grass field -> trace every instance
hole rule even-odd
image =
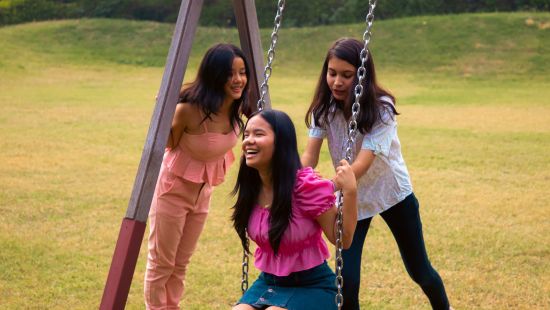
[[[445,282],[449,297],[455,309],[550,309],[550,207],[546,200],[550,186],[550,13],[519,13],[511,14],[472,14],[408,18],[375,22],[372,48],[380,81],[398,97],[399,134],[416,193],[420,201],[425,237],[430,258]],[[121,221],[127,206],[171,38],[174,25],[105,19],[44,22],[0,28],[0,309],[94,309],[99,305]],[[188,275],[184,309],[227,309],[240,295],[240,245],[229,223],[231,199],[227,197],[237,174],[233,166],[225,184],[216,189],[207,226],[192,261]],[[305,147],[306,131],[303,120],[327,46],[339,36],[361,37],[363,24],[282,30],[271,83],[273,107],[290,112],[298,128],[300,148]],[[361,300],[364,309],[429,309],[429,304],[419,288],[407,276],[395,244],[384,222],[376,217],[364,251]],[[216,41],[239,42],[235,29],[199,28],[186,78],[191,79],[204,50]],[[146,247],[143,243],[126,308],[143,310],[142,291]],[[328,156],[324,149],[319,170],[327,175],[332,172]],[[265,49],[270,29],[262,31]]]

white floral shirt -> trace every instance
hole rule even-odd
[[[397,123],[393,114],[385,108],[381,113],[382,122],[376,122],[370,132],[364,135],[357,131],[355,150],[352,156],[353,161],[361,149],[372,150],[376,156],[368,170],[358,181],[358,220],[366,219],[386,210],[400,202],[412,193],[412,186],[407,168],[401,153],[400,141],[397,135]],[[309,137],[322,139],[326,137],[334,167],[336,167],[341,159],[345,158],[345,150],[347,139],[347,132],[348,124],[341,110],[332,107],[330,111],[329,122],[322,126],[316,125],[312,120],[312,127],[309,131]],[[379,99],[393,104],[391,98],[384,96]]]

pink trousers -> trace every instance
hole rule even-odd
[[[150,227],[150,232],[148,240],[148,252],[144,286],[144,292],[146,308],[151,310],[164,309],[179,309],[179,303],[184,291],[184,283],[187,267],[205,223],[208,212],[212,190],[211,186],[205,183],[200,184],[187,181],[168,171],[163,165],[161,169],[149,215]]]

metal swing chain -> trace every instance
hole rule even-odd
[[[354,90],[355,100],[352,106],[352,115],[348,127],[348,139],[346,145],[345,159],[351,163],[353,150],[355,143],[357,128],[357,117],[360,111],[360,106],[359,102],[363,92],[362,82],[366,76],[366,70],[365,65],[369,55],[368,47],[371,37],[371,30],[374,18],[373,12],[376,5],[377,0],[369,0],[369,10],[366,19],[367,28],[363,35],[364,46],[360,53],[361,65],[357,70],[358,82]],[[335,264],[337,293],[335,299],[338,309],[341,309],[344,301],[342,291],[344,285],[342,276],[343,262],[342,254],[343,246],[342,242],[343,228],[343,191],[340,190],[337,203],[337,217],[336,222],[337,226],[335,246],[336,246]]]
[[[264,70],[264,80],[259,88],[261,93],[260,98],[257,103],[258,110],[263,110],[265,103],[264,97],[267,93],[269,88],[268,83],[269,78],[272,73],[272,65],[275,55],[275,48],[277,43],[278,37],[278,32],[281,25],[285,4],[285,0],[279,0],[277,6],[277,12],[274,21],[274,27],[271,36],[271,41],[269,49],[267,55],[267,64]]]
[[[285,4],[285,0],[279,0],[277,6],[277,10],[276,15],[274,19],[274,27],[271,36],[271,41],[269,49],[267,55],[267,64],[264,69],[264,80],[259,88],[261,93],[260,98],[257,103],[257,107],[259,111],[263,110],[265,104],[265,100],[264,98],[268,91],[268,80],[272,73],[272,65],[275,55],[275,48],[277,43],[278,37],[278,32],[281,25]],[[248,276],[249,258],[249,254],[243,247],[242,277],[241,282],[241,288],[243,295],[248,288]],[[247,234],[246,246],[249,247],[249,240]]]
[[[245,293],[248,288],[248,277],[249,259],[249,255],[245,248],[244,250],[243,248],[243,255],[242,270],[241,289],[243,294]],[[247,238],[246,239],[246,245],[247,249],[249,246],[249,242],[248,235],[249,234],[245,233]]]

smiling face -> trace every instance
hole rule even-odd
[[[341,59],[336,57],[329,58],[328,65],[327,75],[326,77],[328,86],[333,96],[337,100],[347,102],[348,98],[349,98],[351,89],[353,85],[356,69],[353,65]]]
[[[246,163],[247,166],[257,169],[259,171],[270,172],[272,159],[275,148],[275,134],[269,123],[260,115],[256,115],[249,120],[244,131],[244,138],[242,144],[242,148]]]
[[[227,101],[232,101],[241,98],[244,89],[247,83],[246,67],[244,61],[241,57],[235,57],[233,61],[232,66],[231,72],[225,85],[224,86],[225,97]]]

